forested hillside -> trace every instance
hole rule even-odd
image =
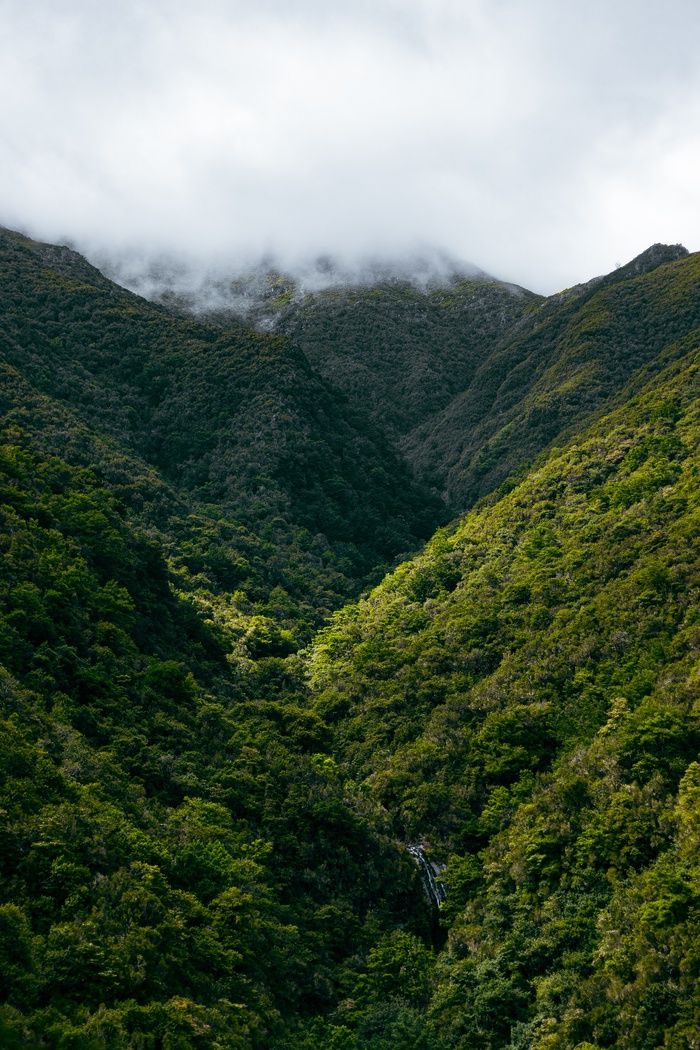
[[[110,285],[74,254],[7,235],[2,303],[2,566],[0,652],[2,668],[2,867],[0,871],[0,978],[3,1000],[0,1039],[3,1046],[269,1046],[290,1040],[308,1018],[328,1010],[356,981],[357,964],[381,933],[402,924],[425,937],[431,921],[413,861],[346,804],[337,767],[328,754],[327,728],[310,712],[302,669],[290,656],[331,609],[361,586],[364,572],[397,549],[376,534],[396,521],[416,545],[405,518],[392,518],[391,497],[425,515],[426,503],[378,439],[351,427],[354,417],[291,347],[287,352],[299,369],[295,418],[281,417],[279,441],[265,431],[265,382],[283,397],[296,378],[274,355],[287,351],[286,341],[245,334],[219,351],[219,333],[178,321]],[[216,500],[188,477],[182,464],[207,458],[195,426],[207,426],[207,408],[234,411],[261,390],[256,434],[238,424],[230,439],[255,446],[239,472],[230,469]],[[295,517],[294,471],[323,485],[337,463],[351,492],[343,505],[370,539],[313,532]],[[160,411],[172,421],[172,441],[152,442]],[[318,504],[296,498],[312,523],[327,504],[317,491]],[[214,346],[215,374],[208,374],[203,332]],[[270,472],[251,487],[247,477],[262,462]],[[293,430],[303,409],[309,448]],[[162,383],[154,392],[148,385],[155,364]],[[223,437],[211,462],[230,449]],[[175,408],[161,389],[173,385]],[[301,453],[284,460],[294,440]]]
[[[38,391],[70,407],[81,422],[157,469],[185,498],[255,530],[325,537],[337,569],[346,579],[340,594],[351,594],[354,583],[428,537],[443,513],[441,503],[413,483],[410,471],[361,412],[313,372],[303,354],[287,338],[240,330],[230,333],[174,317],[106,280],[75,253],[40,245],[6,231],[0,234],[0,347],[4,360]]]
[[[489,355],[469,386],[440,414],[412,436],[405,454],[420,476],[430,477],[435,470],[443,480],[446,494],[452,506],[463,510],[529,465],[543,448],[565,441],[595,413],[611,408],[631,377],[644,365],[654,365],[661,351],[693,334],[700,323],[700,305],[696,292],[700,263],[681,246],[655,245],[624,267],[603,278],[551,297]]]
[[[317,714],[333,727],[334,750],[355,786],[399,841],[425,839],[435,859],[447,864],[446,949],[438,955],[423,1018],[426,1047],[696,1047],[700,1006],[698,972],[700,749],[698,630],[700,503],[700,330],[682,355],[674,345],[657,362],[663,371],[620,409],[537,466],[511,494],[487,504],[432,540],[423,556],[402,566],[366,599],[342,612],[316,643],[310,659]]]
[[[445,286],[422,290],[407,283],[326,292],[289,305],[276,322],[277,329],[292,334],[316,368],[345,392],[352,403],[368,407],[376,421],[423,482],[444,496],[454,514],[462,511],[528,465],[546,446],[565,439],[594,412],[613,406],[615,397],[641,365],[653,361],[666,346],[694,330],[700,321],[700,306],[690,290],[697,284],[697,262],[680,246],[655,245],[629,264],[604,277],[547,299],[516,287],[482,279],[454,279]],[[676,268],[663,265],[678,260]]]
[[[616,397],[644,364],[652,364],[666,346],[693,332],[700,321],[698,302],[690,292],[697,282],[697,262],[682,245],[655,245],[612,273],[547,298],[481,274],[417,283],[397,279],[303,294],[290,277],[270,272],[256,290],[258,306],[247,315],[265,331],[289,335],[318,373],[346,395],[351,406],[370,416],[378,431],[423,485],[445,500],[453,516],[472,506],[479,498],[520,476],[542,450],[565,441],[599,412],[614,407]],[[234,313],[214,311],[209,317],[215,325],[244,324]],[[189,302],[173,301],[173,308],[185,314],[201,309],[196,297]]]
[[[0,1045],[17,1050],[647,1050],[691,1050],[699,1045],[700,751],[699,683],[700,261],[659,245],[611,276],[546,300],[495,283],[454,285],[454,300],[422,318],[423,294],[399,285],[307,301],[285,335],[223,330],[173,316],[114,286],[74,253],[4,232],[0,240],[0,549]],[[415,481],[400,449],[431,419],[465,502],[480,501],[357,601],[358,593],[400,553],[416,549],[444,511]],[[358,387],[339,390],[350,374],[376,377],[377,397],[363,412]],[[448,893],[439,909],[424,889],[436,877]],[[319,375],[326,340],[334,380]],[[558,411],[537,415],[548,396]]]
[[[275,328],[291,335],[317,369],[347,394],[352,403],[361,403],[399,448],[412,431],[444,410],[472,381],[492,346],[498,344],[542,299],[532,293],[491,280],[453,278],[446,287],[421,289],[407,282],[385,283],[373,288],[331,289],[290,304],[277,318]]]
[[[355,960],[382,931],[407,922],[419,933],[428,925],[417,876],[409,859],[345,804],[341,780],[326,748],[327,727],[308,709],[297,667],[270,657],[248,671],[227,664],[225,637],[173,591],[160,546],[125,523],[124,509],[90,472],[36,451],[24,434],[6,430],[2,453],[2,723],[0,734],[2,845],[0,852],[0,984],[5,1005],[0,1016],[2,1046],[270,1046],[304,1019],[331,1006],[354,979]],[[380,909],[370,907],[382,888]]]

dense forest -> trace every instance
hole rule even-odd
[[[700,1048],[700,617],[700,488],[700,259],[677,246],[655,246],[613,274],[546,299],[480,276],[422,290],[401,282],[300,296],[279,305],[271,331],[180,316],[115,286],[74,252],[3,231],[0,236],[0,618],[0,1045],[31,1050],[648,1050]]]

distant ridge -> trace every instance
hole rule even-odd
[[[138,253],[96,254],[95,261],[102,272],[117,283],[176,312],[190,315],[225,326],[246,323],[265,330],[274,326],[280,307],[330,289],[374,287],[379,284],[409,284],[421,289],[448,284],[455,279],[496,280],[471,263],[461,262],[440,251],[416,253],[397,258],[369,257],[350,262],[327,255],[285,263],[271,256],[243,264],[220,262],[214,265],[174,255],[151,256]]]
[[[262,265],[231,284],[206,276],[198,291],[179,296],[156,276],[152,295],[180,315],[204,316],[223,328],[251,323],[261,330],[289,334],[318,372],[344,392],[357,409],[367,413],[422,482],[458,513],[500,486],[552,442],[565,439],[568,429],[603,407],[663,345],[665,321],[654,287],[630,284],[688,257],[685,246],[657,243],[612,272],[547,297],[501,282],[474,267],[461,275],[455,262],[439,255],[393,265],[376,264],[350,275],[328,259],[317,261],[302,280]],[[239,296],[240,313],[231,310],[232,292]],[[581,342],[577,331],[585,324],[588,336]],[[212,298],[197,298],[206,286]],[[608,321],[590,325],[594,316]]]
[[[411,472],[364,413],[313,370],[300,348],[284,335],[262,333],[243,327],[227,331],[187,319],[182,319],[114,284],[72,250],[38,243],[7,231],[0,233],[0,334],[4,359],[36,390],[70,409],[82,423],[157,470],[166,482],[199,507],[214,503],[237,522],[260,533],[274,521],[278,530],[289,529],[289,541],[301,531],[334,546],[332,592],[320,600],[324,609],[360,585],[365,576],[422,543],[445,514],[441,501],[413,482]],[[318,550],[306,558],[310,575]]]

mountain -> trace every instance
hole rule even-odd
[[[3,232],[0,250],[0,1043],[10,1048],[112,1050],[558,1050],[691,1048],[697,1043],[700,759],[697,621],[700,327],[700,256],[659,245],[610,275],[546,300],[481,277],[423,290],[403,282],[325,291],[280,308],[276,332],[228,329],[174,315],[115,286],[72,251]],[[433,485],[472,506],[368,591],[368,583],[403,549],[416,549],[445,510],[415,479],[422,429],[435,435]],[[362,404],[360,374],[377,395]],[[549,396],[558,411],[537,413]]]
[[[328,506],[311,486],[335,468],[334,488],[359,480],[348,501],[352,514],[375,513],[374,531],[393,521],[388,505],[396,492],[402,510],[418,498],[402,466],[354,424],[343,398],[312,374],[303,357],[282,339],[244,333],[238,341],[167,315],[106,282],[76,255],[5,233],[2,259],[0,509],[0,726],[0,1042],[4,1046],[226,1046],[279,1046],[309,1018],[325,1012],[355,979],[356,963],[379,933],[401,923],[417,938],[431,926],[414,863],[344,802],[344,786],[327,748],[327,728],[310,712],[299,658],[285,660],[332,607],[361,586],[364,549],[345,538],[315,536],[293,515],[305,492],[312,494],[300,513],[313,522]],[[247,440],[252,451],[218,483],[219,505],[205,487],[221,456],[239,453]],[[259,431],[281,404],[289,409],[274,434]],[[243,422],[254,398],[260,410],[255,435]],[[223,404],[238,421],[233,435],[217,418]],[[270,471],[250,487],[244,472]],[[218,435],[216,446],[201,435],[207,425]],[[289,447],[301,450],[301,460],[288,463]],[[293,432],[302,420],[307,444]]]
[[[597,412],[609,409],[634,372],[654,359],[671,342],[680,341],[696,327],[699,316],[691,293],[683,310],[668,310],[668,289],[695,282],[693,262],[683,265],[688,253],[681,245],[656,245],[609,275],[546,298],[478,273],[420,282],[386,278],[371,286],[360,282],[301,294],[291,278],[270,274],[266,302],[274,305],[249,316],[269,330],[290,335],[319,373],[345,393],[351,404],[369,415],[391,445],[422,482],[444,498],[454,513],[461,512],[520,472],[546,447],[563,442]],[[221,315],[219,323],[230,323],[230,315]]]
[[[542,450],[563,441],[598,412],[612,408],[617,395],[636,371],[654,360],[664,347],[692,332],[700,319],[691,294],[683,311],[672,310],[674,329],[669,328],[668,288],[694,281],[694,264],[683,265],[688,253],[682,245],[656,245],[613,273],[547,298],[481,273],[434,272],[427,281],[381,271],[372,285],[360,279],[305,292],[292,277],[273,270],[257,272],[255,280],[219,281],[232,304],[247,302],[243,313],[213,308],[214,285],[189,298],[172,296],[154,274],[148,292],[186,316],[188,310],[223,327],[243,324],[244,316],[262,330],[288,335],[300,347],[316,372],[344,393],[353,407],[370,416],[378,431],[422,484],[444,499],[454,516],[525,469]],[[239,284],[249,297],[232,297]]]
[[[619,396],[621,406],[547,456],[507,496],[486,504],[432,539],[424,555],[398,568],[369,597],[337,614],[335,624],[321,633],[310,656],[316,711],[334,730],[334,752],[360,796],[402,841],[421,841],[442,872],[448,895],[442,915],[448,943],[436,960],[430,996],[420,1007],[424,1045],[553,1048],[693,1046],[700,1004],[696,974],[700,874],[697,851],[700,751],[696,591],[698,587],[700,328],[677,344],[678,319],[669,304],[681,304],[682,321],[697,308],[697,255],[667,268],[668,346]],[[657,316],[656,284],[641,276],[639,286]]]
[[[444,410],[472,380],[490,346],[497,343],[540,299],[525,290],[486,279],[453,277],[447,288],[420,288],[407,282],[383,283],[372,288],[331,289],[310,297],[281,313],[274,328],[292,336],[318,370],[346,393],[353,403],[365,403],[371,415],[400,449],[415,429]]]
[[[404,452],[419,476],[429,478],[435,473],[444,480],[444,493],[452,506],[465,509],[531,463],[542,449],[563,442],[597,412],[610,409],[630,378],[674,342],[682,349],[684,337],[691,336],[700,322],[700,307],[693,292],[698,278],[697,259],[689,259],[684,247],[656,245],[608,276],[567,291],[545,301],[490,351],[468,386],[443,410],[411,435]],[[669,301],[681,295],[684,299],[683,309]]]
[[[339,386],[354,403],[368,405],[372,415],[420,479],[442,495],[455,513],[462,511],[526,466],[544,448],[567,437],[571,427],[580,427],[591,414],[606,407],[637,369],[652,360],[668,343],[694,330],[699,318],[690,298],[685,312],[674,312],[675,331],[668,330],[667,287],[678,282],[665,265],[677,261],[680,267],[688,252],[681,246],[655,246],[612,274],[547,299],[516,287],[481,278],[453,279],[446,287],[419,288],[406,283],[324,292],[292,305],[276,321],[276,330],[291,333],[318,371]]]
[[[445,513],[440,501],[420,487],[371,421],[313,371],[303,354],[288,338],[241,329],[228,332],[177,318],[114,285],[72,251],[38,244],[6,231],[0,235],[0,353],[31,387],[70,409],[76,419],[116,447],[150,466],[193,507],[214,507],[213,517],[225,517],[260,536],[271,530],[278,548],[286,542],[306,549],[310,574],[323,558],[336,575],[329,582],[331,607],[360,587],[366,576],[387,566],[398,555],[419,547]]]

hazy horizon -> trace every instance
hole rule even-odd
[[[134,0],[119,0],[105,9],[93,0],[66,0],[59,11],[46,0],[31,5],[1,0],[0,223],[46,241],[70,243],[93,260],[179,258],[202,270],[241,267],[268,256],[293,269],[328,254],[350,269],[372,258],[402,260],[440,255],[547,295],[606,272],[659,241],[700,249],[700,62],[696,54],[700,8],[689,0],[671,0],[665,7],[622,0],[563,6],[551,0],[386,0],[347,7],[309,0],[285,6],[277,0],[203,0],[196,9],[180,0],[143,5]]]

